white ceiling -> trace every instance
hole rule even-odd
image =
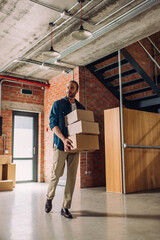
[[[91,31],[93,35],[91,39],[83,41],[78,41],[72,38],[71,33],[80,27],[80,5],[77,0],[40,0],[1,0],[0,3],[0,67],[1,75],[14,76],[43,82],[47,81],[51,78],[60,74],[64,70],[72,69],[76,66],[84,66],[110,53],[127,46],[134,42],[159,31],[160,31],[160,0],[95,0],[86,0],[83,4],[83,27]],[[58,59],[53,58],[49,59],[42,54],[46,50],[50,50],[50,32],[49,23],[54,21],[53,36],[53,41],[54,49],[61,53],[61,57]],[[42,67],[43,64],[47,68]]]

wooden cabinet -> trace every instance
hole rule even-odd
[[[125,177],[126,193],[152,189],[160,188],[160,149],[138,148],[125,148],[124,153],[125,165],[124,163],[125,171]],[[104,111],[105,138],[105,151],[106,173],[106,190],[110,192],[117,192],[122,193],[123,186],[122,175],[121,141],[120,120],[120,108],[115,108]],[[160,146],[160,114],[152,113],[141,111],[128,109],[124,108],[123,111],[124,142],[128,145],[158,146]]]

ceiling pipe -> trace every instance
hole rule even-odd
[[[19,83],[22,83],[31,85],[41,87],[45,87],[49,88],[50,86],[49,82],[48,84],[47,84],[36,82],[31,81],[23,79],[12,77],[7,76],[3,75],[0,75],[0,78],[10,80],[15,81]],[[3,79],[2,81],[0,83],[2,83]]]
[[[47,63],[38,61],[37,60],[27,59],[24,58],[24,59],[19,60],[19,62],[22,62],[29,63],[41,66],[47,67],[51,69],[55,69],[63,71],[64,70],[70,70],[70,68],[68,67],[63,66],[54,64]]]
[[[61,59],[66,56],[65,54],[67,51],[67,55],[77,50],[85,45],[101,36],[110,30],[118,26],[126,21],[148,9],[148,8],[153,6],[158,3],[154,0],[145,0],[145,1],[127,11],[127,12],[121,15],[117,18],[108,23],[95,31],[95,32],[92,33],[93,36],[88,40],[88,39],[83,41],[79,41],[69,47],[61,52],[61,57],[57,60]],[[38,49],[42,47],[48,43],[49,41],[49,40],[39,46],[30,53],[28,55],[30,56],[34,54],[34,52],[38,51]],[[54,29],[54,31],[70,20],[71,17],[65,21]],[[62,32],[70,27],[70,25],[63,30],[55,35],[54,38],[58,37]],[[46,63],[53,63],[55,59],[56,58],[52,58],[48,60],[47,59]],[[83,5],[82,9],[92,2],[94,0],[92,0],[84,6]],[[80,11],[81,10],[77,11],[75,15]],[[127,5],[131,3],[132,3],[132,1],[127,4]],[[122,6],[125,7],[125,6],[126,5]],[[114,13],[115,12],[111,13],[114,14]],[[69,53],[68,51],[69,48]]]
[[[61,19],[63,19],[63,17],[68,17],[66,18],[70,17],[78,19],[80,19],[72,14],[69,14],[69,13],[71,10],[72,9],[76,7],[79,3],[78,2],[71,7],[71,9],[67,10],[63,10],[53,7],[52,6],[45,3],[34,0],[30,0],[30,1],[42,6],[57,12],[61,14],[61,16],[53,23],[55,23]],[[91,23],[93,22],[87,20],[87,21],[83,19],[83,21],[88,23],[92,25],[94,25],[94,23]]]
[[[112,16],[116,13],[118,13],[118,12],[132,3],[136,1],[135,0],[131,0],[131,1],[121,7],[107,16],[99,21],[99,22],[96,23],[95,26],[99,25],[101,23]]]
[[[20,56],[22,57],[17,57],[22,60],[24,58],[21,56],[24,56],[25,54],[25,58],[26,57],[31,55],[44,45],[48,43],[49,41],[46,42],[42,44],[38,47],[37,48],[37,49],[32,51],[32,52],[27,54],[27,52],[31,51],[34,47],[35,47],[42,41],[50,35],[50,32],[48,33],[34,44],[32,45],[34,46],[30,47],[27,51],[24,51],[26,52],[22,55]],[[11,66],[15,64],[18,60],[16,59],[12,61],[4,67],[5,68],[0,69],[0,72],[4,72],[6,70]],[[71,17],[70,17],[67,19],[58,26],[55,28],[54,29],[52,32],[52,33],[58,29],[70,20],[73,18]],[[88,6],[92,1],[93,3],[93,0],[92,0],[84,6],[83,6],[82,10],[83,9]],[[68,10],[68,12],[72,9],[78,4],[80,3],[76,3],[72,8]],[[75,16],[81,11],[79,10],[73,15]],[[61,32],[57,34],[56,37],[60,34],[61,34]],[[58,21],[56,19],[56,21],[54,23]],[[59,17],[58,20],[60,19]],[[66,28],[65,29],[66,31]]]
[[[83,41],[79,41],[68,47],[68,48],[61,52],[61,57],[57,59],[60,60],[72,53],[83,47],[89,43],[93,41],[102,36],[111,30],[131,19],[136,16],[145,11],[151,7],[157,4],[157,2],[153,0],[145,0],[145,1],[136,6],[118,17],[100,28],[99,29],[92,33],[92,37]],[[52,64],[53,61],[54,63],[54,59],[50,59],[46,62]]]

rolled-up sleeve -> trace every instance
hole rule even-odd
[[[51,131],[56,125],[57,127],[59,123],[58,110],[58,106],[57,102],[54,102],[53,106],[52,106],[49,119],[50,121],[50,127]]]

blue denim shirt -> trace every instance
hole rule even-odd
[[[50,126],[51,130],[56,126],[58,126],[62,133],[65,137],[68,137],[68,133],[67,128],[65,125],[65,116],[71,112],[72,111],[71,107],[71,103],[69,101],[67,97],[64,98],[54,102],[52,107],[51,110],[49,120],[50,118]],[[56,134],[54,134],[53,143],[53,145],[56,145],[58,150],[64,150],[64,145],[63,143]],[[86,109],[76,100],[75,99],[76,103],[77,109]]]

